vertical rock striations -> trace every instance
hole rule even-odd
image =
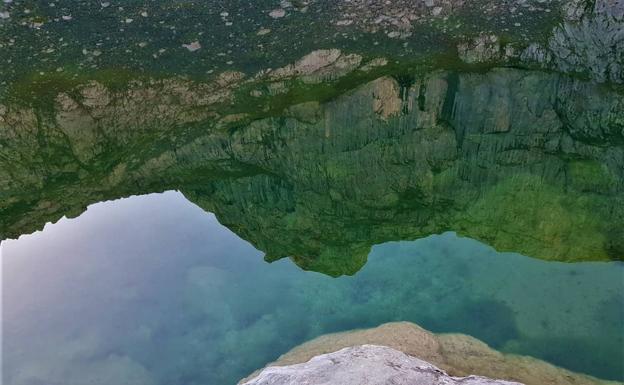
[[[309,101],[285,106],[278,115],[250,120],[243,115],[213,116],[210,107],[215,92],[231,95],[229,88],[168,82],[115,94],[95,83],[79,89],[81,97],[60,94],[52,111],[8,105],[1,108],[0,231],[3,237],[28,233],[64,215],[78,215],[91,202],[176,188],[207,211],[215,212],[221,222],[266,253],[268,261],[289,256],[301,267],[333,275],[352,274],[364,264],[371,245],[391,240],[412,239],[450,230],[484,241],[500,250],[515,251],[540,258],[567,261],[623,259],[624,253],[624,95],[612,87],[551,73],[495,68],[487,73],[430,72],[381,77],[325,102]],[[312,75],[336,62],[329,51],[319,57],[328,59],[313,67]]]

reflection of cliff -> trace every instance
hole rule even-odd
[[[259,175],[220,181],[194,189],[183,189],[186,195],[205,209],[215,212],[223,223],[267,253],[270,258],[290,256],[302,267],[334,274],[353,273],[363,265],[371,245],[394,239],[411,239],[449,230],[482,240],[501,250],[516,251],[546,259],[570,260],[601,260],[621,258],[624,254],[624,216],[622,124],[622,98],[600,88],[550,75],[501,70],[484,75],[433,74],[402,91],[394,79],[382,78],[324,106],[309,105],[297,107],[305,118],[297,117],[258,121],[228,139],[228,150],[234,158],[267,171]]]
[[[289,256],[301,267],[334,275],[355,273],[365,262],[371,245],[390,240],[413,239],[448,230],[485,241],[499,250],[515,251],[541,258],[567,261],[623,259],[624,247],[624,96],[607,87],[546,73],[501,69],[482,74],[438,73],[380,78],[323,104],[312,102],[287,107],[279,117],[259,119],[228,133],[215,127],[187,125],[173,134],[168,128],[136,128],[133,132],[120,123],[93,143],[77,145],[96,124],[85,120],[71,130],[44,129],[50,123],[31,115],[12,138],[3,138],[3,169],[9,153],[16,160],[2,175],[2,234],[12,236],[41,227],[44,222],[68,213],[76,215],[89,203],[125,195],[177,188],[204,209],[215,212],[221,222],[265,252],[269,260]],[[85,152],[99,143],[117,143],[91,159]],[[54,151],[54,165],[46,164],[45,152]],[[54,150],[43,150],[45,143],[54,140]],[[176,121],[173,117],[162,125],[173,126]],[[28,131],[38,122],[37,134]]]

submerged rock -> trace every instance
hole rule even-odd
[[[279,80],[296,77],[304,82],[313,84],[336,79],[345,75],[359,67],[362,60],[362,56],[355,54],[343,54],[340,49],[315,50],[294,63],[272,71],[269,75],[270,80]]]
[[[279,8],[269,12],[269,16],[273,18],[281,18],[285,16],[286,15],[286,11],[284,9],[280,8]]]
[[[540,360],[525,356],[503,354],[490,348],[484,343],[472,337],[461,334],[434,334],[412,323],[406,322],[386,323],[376,328],[323,335],[294,348],[269,365],[269,368],[284,366],[293,371],[297,364],[307,362],[316,357],[336,357],[328,353],[339,351],[346,348],[346,352],[354,352],[358,350],[348,350],[349,347],[364,345],[381,345],[404,353],[411,357],[417,357],[445,371],[448,375],[461,377],[475,375],[512,381],[530,385],[615,385],[615,382],[604,381],[557,367]],[[288,372],[271,369],[260,375],[257,379],[265,378],[274,372],[279,378]],[[240,382],[251,385],[264,384],[248,380],[256,378],[258,371]],[[412,382],[412,384],[429,384],[430,382]],[[322,365],[315,365],[319,370]],[[331,364],[324,367],[331,368]]]
[[[193,52],[198,50],[201,49],[201,44],[197,41],[192,42],[187,44],[182,44],[182,47],[186,48],[188,51]]]
[[[519,385],[518,383],[473,376],[459,378],[450,376],[436,367],[426,362],[391,348],[372,345],[364,345],[345,348],[333,353],[324,354],[313,358],[308,362],[289,366],[273,367],[266,368],[255,378],[242,385],[323,385],[327,384],[338,385],[357,385],[364,384],[387,385],[453,385],[457,384],[470,385]]]
[[[505,51],[501,45],[499,39],[496,35],[481,35],[469,42],[458,44],[458,52],[460,59],[469,64],[500,61],[506,59]]]
[[[371,71],[372,70],[376,68],[385,66],[388,64],[388,60],[385,58],[375,58],[363,65],[360,69],[365,72]]]

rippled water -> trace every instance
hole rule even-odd
[[[618,262],[569,264],[539,260],[512,253],[499,253],[484,244],[448,232],[413,241],[391,242],[374,246],[367,263],[357,275],[337,278],[302,270],[287,260],[265,263],[262,254],[175,191],[94,204],[81,217],[46,226],[45,230],[2,243],[4,383],[9,385],[60,384],[231,384],[298,344],[323,333],[375,326],[386,321],[411,320],[435,332],[459,332],[471,335],[502,351],[531,355],[576,371],[613,379],[623,379],[624,265]]]

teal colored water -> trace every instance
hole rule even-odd
[[[393,242],[375,246],[365,267],[356,276],[335,278],[302,270],[286,259],[268,265],[259,252],[178,193],[170,192],[92,205],[81,217],[46,226],[44,231],[2,243],[4,383],[8,385],[63,384],[232,384],[298,344],[324,333],[375,326],[388,321],[408,320],[436,332],[457,332],[469,334],[502,351],[530,355],[570,369],[603,378],[623,380],[624,265],[618,262],[568,264],[542,261],[511,253],[500,253],[479,242],[447,233],[413,241]]]

